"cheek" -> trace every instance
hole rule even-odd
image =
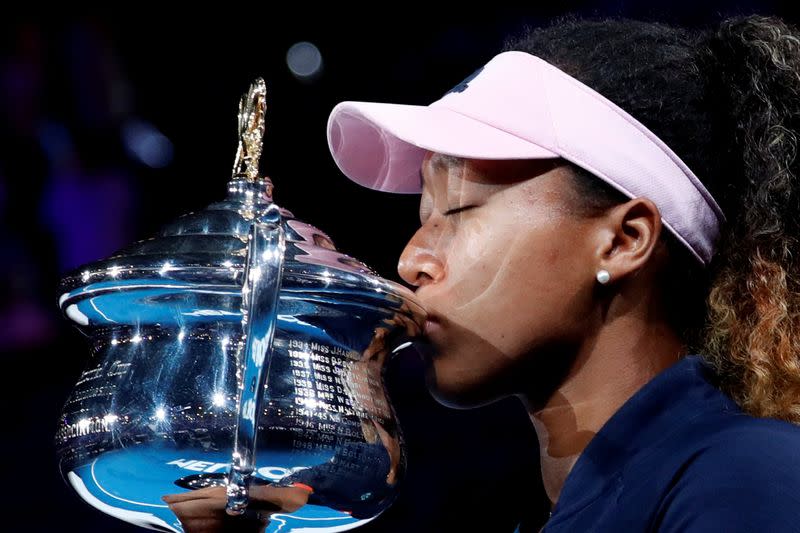
[[[453,245],[452,250],[460,250],[459,257],[454,259],[465,262],[471,267],[477,263],[481,263],[486,260],[487,254],[491,252],[491,246],[499,235],[493,235],[498,231],[491,224],[479,219],[469,221],[464,225],[463,229],[453,241]]]
[[[582,270],[576,263],[576,250],[570,248],[569,228],[563,221],[559,222],[550,217],[542,219],[527,214],[510,222],[495,222],[489,231],[489,224],[473,229],[475,236],[483,231],[479,245],[463,247],[470,252],[465,254],[461,264],[455,266],[463,277],[456,286],[463,312],[469,313],[470,322],[490,328],[506,342],[515,342],[512,338],[520,332],[545,327],[546,323],[561,323],[566,320],[581,285],[579,277]]]
[[[450,238],[446,240],[447,248],[443,253],[446,260],[446,280],[445,284],[450,295],[452,305],[459,308],[476,304],[480,304],[505,270],[506,255],[508,251],[507,244],[515,239],[514,232],[501,221],[476,217],[463,219],[454,225]]]
[[[438,252],[445,260],[446,280],[439,289],[447,295],[446,307],[459,313],[464,320],[474,319],[473,314],[483,315],[513,312],[515,308],[525,308],[527,313],[532,305],[544,308],[558,304],[559,294],[566,289],[575,273],[574,245],[568,237],[572,231],[577,231],[564,214],[542,199],[536,202],[519,195],[508,195],[448,223],[440,235]]]
[[[512,274],[522,279],[527,278],[538,279],[550,286],[557,283],[560,277],[569,277],[576,250],[573,233],[582,231],[576,226],[573,216],[565,213],[559,202],[547,197],[542,199],[532,200],[518,199],[508,204],[507,211],[512,220],[506,227],[511,229],[506,247],[515,251],[513,255],[514,262],[508,265]]]
[[[531,243],[522,241],[518,244],[530,252],[513,257],[515,262],[510,264],[506,278],[508,284],[504,289],[508,306],[505,310],[513,323],[508,326],[511,330],[532,332],[533,337],[558,337],[574,330],[587,310],[591,300],[592,279],[584,273],[588,270],[581,262],[578,250],[570,249],[570,241],[554,232],[552,241]]]

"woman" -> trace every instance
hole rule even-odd
[[[425,332],[432,343],[430,389],[445,404],[468,408],[514,394],[525,403],[539,439],[543,481],[553,508],[544,531],[800,531],[800,287],[797,134],[800,129],[800,33],[777,19],[753,16],[724,21],[714,32],[698,32],[638,21],[564,19],[508,42],[505,50],[429,107],[343,101],[332,112],[327,135],[335,161],[347,176],[371,188],[399,192],[421,192],[421,226],[400,257],[399,272],[432,315]],[[533,530],[542,524],[525,524],[520,531]]]

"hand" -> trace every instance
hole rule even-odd
[[[250,501],[245,514],[241,516],[231,516],[226,513],[227,496],[225,486],[209,487],[179,494],[167,495],[162,498],[180,521],[186,533],[210,533],[214,532],[237,533],[264,532],[269,522],[269,515],[280,512],[293,512],[307,503],[310,492],[306,487],[276,487],[268,485],[255,485],[250,488]]]

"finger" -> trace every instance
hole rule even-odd
[[[218,532],[222,530],[221,522],[217,519],[181,519],[180,522],[184,533],[207,533]]]
[[[170,508],[179,519],[184,528],[185,533],[218,533],[222,532],[233,533],[251,533],[263,531],[269,522],[268,514],[252,512],[241,516],[230,516],[226,514],[224,502],[217,502],[221,505],[208,505],[209,501],[216,502],[212,500],[196,500],[171,505]]]
[[[298,484],[298,486],[290,487],[260,486],[252,487],[248,507],[257,511],[272,512],[293,512],[306,504],[313,489],[302,484]]]
[[[163,496],[161,499],[167,503],[180,502],[199,499],[227,497],[226,487],[222,486],[215,486],[189,491],[184,493],[172,494]]]
[[[205,498],[195,500],[173,503],[169,504],[169,508],[182,520],[187,519],[214,518],[220,518],[225,516],[226,499],[215,499]]]

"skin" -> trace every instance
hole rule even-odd
[[[428,380],[431,393],[443,404],[460,408],[480,406],[510,395],[522,400],[538,436],[544,488],[553,506],[577,457],[604,423],[644,384],[687,352],[663,314],[657,277],[669,259],[661,237],[661,218],[657,206],[647,198],[636,198],[601,213],[585,214],[570,181],[568,167],[559,160],[463,160],[428,152],[422,164],[423,190],[420,205],[420,226],[403,251],[397,268],[401,277],[415,288],[416,298],[430,314],[425,333],[431,345]],[[262,511],[262,518],[241,519],[225,516],[225,489],[217,487],[163,497],[189,532],[232,531],[263,531],[272,512],[295,510],[306,503],[309,493],[301,488],[257,487],[252,495],[254,509]],[[601,286],[594,277],[600,268],[609,271],[612,281]]]
[[[264,532],[269,522],[269,516],[276,512],[293,512],[306,504],[310,493],[305,487],[294,487],[253,486],[250,490],[251,503],[248,507],[249,515],[241,517],[230,517],[226,511],[226,487],[219,486],[205,488],[178,494],[165,495],[162,499],[180,520],[185,532],[190,533],[235,532],[239,533],[252,532]]]
[[[655,375],[678,360],[687,351],[664,316],[656,277],[667,261],[659,209],[647,198],[633,199],[599,214],[583,215],[569,177],[569,168],[559,160],[462,160],[429,152],[422,163],[423,191],[420,206],[420,226],[403,251],[397,268],[401,277],[415,288],[416,297],[431,314],[425,333],[431,343],[429,389],[440,402],[456,407],[473,407],[512,395],[523,401],[538,436],[544,485],[553,506],[571,469],[586,444],[620,406]],[[600,268],[609,271],[612,281],[602,286],[594,277]]]

